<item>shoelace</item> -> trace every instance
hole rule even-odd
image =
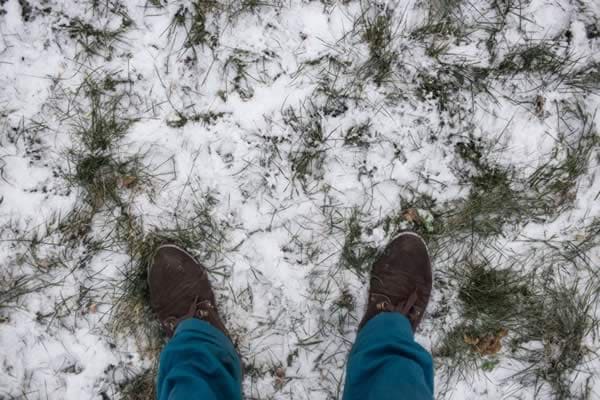
[[[407,300],[403,303],[401,303],[396,306],[394,306],[388,296],[381,294],[376,294],[385,298],[385,300],[376,304],[376,309],[381,312],[398,312],[408,317],[412,321],[410,322],[414,322],[421,316],[421,311],[415,305],[418,298],[417,289],[411,293],[411,294]]]
[[[200,299],[196,297],[190,306],[190,308],[186,314],[178,318],[174,317],[169,317],[163,321],[163,326],[167,332],[169,337],[173,335],[178,324],[184,320],[192,318],[197,318],[205,320],[208,317],[211,310],[214,310],[214,307],[209,300],[197,301]]]

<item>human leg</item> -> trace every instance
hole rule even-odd
[[[216,308],[215,299],[206,269],[196,262],[193,257],[182,249],[172,245],[164,245],[158,249],[148,270],[148,278],[151,304],[167,334],[170,339],[161,355],[157,383],[157,396],[158,400],[201,399],[213,400],[222,399],[241,399],[241,363]]]
[[[433,365],[431,355],[422,347],[414,341],[413,334],[409,320],[399,313],[380,313],[371,319],[359,332],[348,361],[344,396],[344,400],[374,400],[397,399],[401,398],[415,400],[433,399]]]
[[[389,244],[372,268],[367,310],[359,326],[359,331],[348,361],[344,400],[373,399],[395,399],[402,398],[419,400],[433,398],[433,365],[431,355],[414,340],[414,332],[420,323],[429,300],[432,284],[432,270],[427,248],[422,238],[414,233],[403,233]]]
[[[209,400],[232,399],[241,399],[241,371],[239,358],[230,340],[220,331],[208,323],[198,319],[187,319],[179,324],[174,335],[161,354],[157,385],[157,396],[158,400],[175,399],[202,399]]]

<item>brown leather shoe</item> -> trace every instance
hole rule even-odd
[[[186,251],[174,245],[163,245],[158,248],[148,269],[148,280],[151,306],[157,315],[169,338],[173,335],[177,326],[181,321],[191,318],[202,319],[222,331],[225,335],[229,336],[216,308],[214,293],[211,286],[206,269],[201,265]]]
[[[381,312],[398,312],[406,316],[410,321],[414,332],[421,321],[429,300],[432,288],[432,270],[428,251],[424,240],[417,234],[410,232],[403,232],[388,244],[383,253],[373,265],[372,269],[367,310],[359,326],[359,330],[372,318]]]

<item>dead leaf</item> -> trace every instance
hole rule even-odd
[[[286,372],[284,368],[280,367],[278,367],[275,372],[276,376],[279,378],[285,378],[286,374]]]
[[[479,343],[479,338],[475,337],[472,337],[466,334],[464,334],[463,337],[464,342],[467,344],[475,346]]]
[[[282,367],[278,367],[275,371],[275,385],[279,390],[285,386],[286,380],[286,372],[284,368]]]
[[[134,186],[137,181],[137,177],[133,176],[122,176],[124,177],[120,177],[119,183],[119,187],[129,189]]]
[[[413,208],[409,208],[405,210],[404,210],[402,214],[402,216],[406,221],[415,223],[419,223],[421,219],[420,218],[417,209]]]
[[[539,118],[543,117],[544,113],[544,108],[546,99],[542,96],[538,95],[535,100],[535,113]]]
[[[482,355],[490,355],[497,354],[501,350],[502,346],[501,340],[508,335],[508,329],[503,328],[496,334],[491,334],[485,335],[481,337],[475,337],[465,334],[464,333],[463,339],[466,344],[473,346],[473,350],[474,350]]]

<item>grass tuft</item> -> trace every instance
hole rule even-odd
[[[360,22],[362,35],[362,39],[366,42],[369,48],[370,57],[366,63],[361,69],[364,76],[373,80],[375,84],[379,86],[388,81],[394,70],[394,64],[398,58],[398,53],[394,48],[393,41],[392,12],[386,9],[382,10],[379,6],[374,6],[365,12]]]
[[[595,116],[587,114],[579,103],[572,105],[564,105],[561,119],[567,128],[567,133],[562,135],[558,139],[552,154],[547,162],[540,166],[528,179],[528,184],[542,196],[553,199],[555,206],[559,207],[575,199],[573,192],[579,177],[587,172],[591,156],[594,150],[600,143],[600,138],[594,124]],[[574,123],[580,127],[575,129],[569,127]]]
[[[519,216],[523,215],[524,206],[529,204],[524,202],[524,196],[516,187],[516,178],[515,173],[511,168],[498,165],[493,161],[490,147],[479,139],[470,137],[456,143],[455,151],[464,164],[457,172],[462,182],[470,187],[468,196],[464,199],[457,202],[449,213],[445,217],[445,225],[456,232],[466,232],[486,236],[502,233],[505,224],[515,220]],[[537,210],[533,215],[539,215],[541,211]]]
[[[211,34],[207,28],[207,16],[216,9],[219,5],[215,0],[196,0],[192,6],[191,23],[186,42],[186,46],[191,47],[199,45],[207,45],[211,48],[215,48],[218,42],[218,36]]]
[[[195,58],[198,58],[194,47],[201,46],[206,46],[211,49],[215,49],[218,44],[218,35],[211,31],[215,28],[210,25],[210,17],[216,12],[221,10],[222,6],[218,1],[212,0],[194,0],[190,6],[184,5],[180,5],[173,18],[169,28],[169,36],[173,36],[178,28],[185,29],[185,35],[184,48],[193,50]]]
[[[155,366],[146,370],[140,374],[135,376],[119,385],[119,392],[122,400],[150,400],[156,398],[156,391],[155,391],[157,372],[157,366]]]
[[[283,115],[284,122],[294,134],[297,139],[297,142],[289,157],[293,175],[292,179],[299,181],[306,190],[310,178],[321,179],[322,167],[324,159],[326,137],[323,130],[322,115],[319,109],[311,103],[298,112],[292,108],[288,108]]]
[[[451,38],[463,38],[466,34],[459,12],[463,1],[461,0],[431,0],[426,3],[428,7],[427,13],[427,17],[424,23],[409,35],[412,39],[425,41],[430,38],[426,51],[430,56],[435,57],[437,53],[443,53],[448,45],[446,39]]]
[[[94,209],[99,209],[108,203],[122,204],[120,192],[134,189],[140,185],[148,182],[150,178],[142,161],[142,156],[127,156],[118,154],[121,141],[136,119],[126,118],[128,105],[125,93],[118,87],[119,83],[109,78],[97,80],[88,75],[77,94],[83,96],[83,102],[77,105],[76,118],[73,128],[74,145],[67,153],[67,158],[71,167],[64,178],[72,185],[80,187],[84,190],[87,202]]]
[[[97,80],[89,75],[84,81],[79,91],[86,98],[88,110],[80,118],[80,123],[75,132],[83,145],[90,153],[114,150],[119,140],[123,138],[132,124],[136,120],[123,117],[126,115],[125,94],[116,90],[120,82],[108,77]]]
[[[318,76],[317,85],[315,92],[319,99],[323,98],[322,112],[324,116],[338,117],[348,111],[351,102],[358,103],[362,100],[362,95],[364,83],[362,79],[359,79],[352,67],[352,61],[343,57],[341,54],[333,55],[330,54],[305,62],[305,67],[315,67],[318,71]]]
[[[20,298],[30,293],[36,293],[48,287],[56,285],[54,283],[46,282],[40,278],[41,274],[40,275],[32,273],[23,274],[19,274],[14,271],[2,269],[4,270],[0,270],[0,311],[7,308],[11,308],[15,306]]]
[[[600,62],[596,62],[589,65],[570,74],[569,75],[566,80],[566,84],[572,87],[588,92],[594,92],[600,90]]]
[[[497,75],[508,75],[512,76],[519,74],[526,73],[540,75],[561,75],[563,70],[567,69],[571,62],[568,56],[563,56],[558,54],[553,43],[542,42],[538,44],[523,46],[513,49],[507,54],[503,58],[494,69]]]
[[[368,120],[353,126],[345,133],[344,138],[344,144],[348,146],[355,146],[364,148],[368,149],[370,145],[370,140],[373,136],[371,130],[372,124],[370,119]]]
[[[86,196],[86,201],[95,209],[99,209],[108,203],[115,204],[122,204],[121,192],[134,189],[135,187],[148,180],[148,178],[145,172],[145,167],[137,157],[131,157],[127,159],[121,160],[111,155],[83,155],[73,151],[70,155],[70,160],[75,166],[75,170],[73,174],[68,177],[71,184],[75,184],[84,189]]]
[[[363,240],[363,229],[360,218],[361,214],[359,210],[355,208],[351,212],[345,223],[345,237],[341,252],[340,258],[342,266],[355,272],[362,275],[368,272],[378,252],[378,248]]]
[[[454,378],[465,379],[469,374],[493,369],[500,359],[508,359],[522,363],[523,367],[513,376],[525,387],[536,387],[536,392],[547,391],[555,398],[570,398],[584,390],[573,385],[578,373],[585,371],[585,362],[590,353],[584,344],[584,339],[597,332],[600,325],[597,316],[598,293],[597,282],[582,283],[577,280],[570,282],[565,279],[562,272],[557,272],[552,265],[537,265],[547,259],[542,257],[538,259],[527,258],[527,262],[536,266],[529,273],[519,273],[512,268],[499,268],[492,265],[486,260],[475,262],[471,260],[457,264],[450,270],[450,283],[456,287],[460,313],[459,322],[446,332],[432,352],[438,359],[448,384]],[[511,264],[525,264],[524,260],[515,257]]]
[[[444,65],[434,73],[419,72],[416,76],[419,84],[415,89],[415,95],[422,101],[432,100],[436,102],[440,112],[447,112],[450,117],[457,117],[461,119],[464,112],[468,110],[465,105],[468,100],[464,97],[464,93],[470,93],[471,96],[477,94],[484,94],[493,101],[495,101],[494,96],[490,92],[488,80],[490,73],[489,69],[474,66],[466,64],[459,64],[457,65]]]
[[[71,38],[76,40],[82,47],[87,56],[100,56],[107,59],[111,59],[116,44],[123,42],[125,33],[132,22],[130,19],[124,18],[120,27],[116,29],[109,29],[107,26],[99,28],[76,17],[67,24],[61,25],[61,28],[65,30]]]
[[[500,151],[495,144],[487,143],[479,139],[468,137],[457,142],[455,146],[455,151],[462,163],[457,173],[462,183],[469,186],[469,193],[466,198],[455,202],[444,215],[443,227],[452,231],[487,236],[500,234],[507,224],[521,224],[531,221],[547,219],[557,214],[574,200],[571,190],[575,187],[578,177],[586,172],[593,149],[598,144],[598,136],[589,116],[580,108],[576,108],[577,112],[569,111],[565,126],[575,126],[579,124],[579,128],[557,143],[555,152],[549,160],[528,176],[519,175],[514,168],[501,165],[494,160],[494,155]]]
[[[181,113],[177,113],[177,117],[166,121],[167,126],[174,128],[180,128],[186,125],[188,122],[201,123],[208,126],[214,124],[226,114],[223,112],[208,111],[203,113],[197,113],[189,115],[185,115]]]
[[[541,391],[544,382],[550,387],[549,393],[555,398],[562,399],[573,398],[579,392],[585,391],[575,385],[575,380],[579,372],[583,371],[583,362],[591,353],[584,343],[585,337],[593,333],[597,334],[600,323],[597,316],[598,292],[594,284],[583,285],[576,281],[568,284],[564,279],[546,284],[540,297],[537,312],[528,321],[524,321],[522,334],[518,341],[517,357],[530,366],[516,374],[524,386],[534,385]],[[525,345],[531,342],[541,343],[542,346]]]
[[[450,359],[447,372],[451,377],[455,371],[463,372],[477,370],[485,366],[489,368],[489,356],[493,356],[501,350],[504,336],[512,334],[522,326],[523,320],[535,311],[533,305],[537,295],[532,289],[532,277],[516,272],[509,268],[496,268],[487,260],[476,261],[469,258],[456,264],[450,271],[450,279],[457,285],[457,298],[461,307],[461,321],[448,332],[433,351],[435,356]]]
[[[456,266],[451,273],[460,283],[458,291],[458,298],[463,306],[463,316],[471,320],[484,319],[500,326],[496,328],[506,327],[513,314],[519,314],[518,310],[524,306],[532,295],[530,288],[531,283],[527,278],[522,276],[511,269],[495,269],[486,261],[478,263],[472,261],[468,261],[463,265]]]

